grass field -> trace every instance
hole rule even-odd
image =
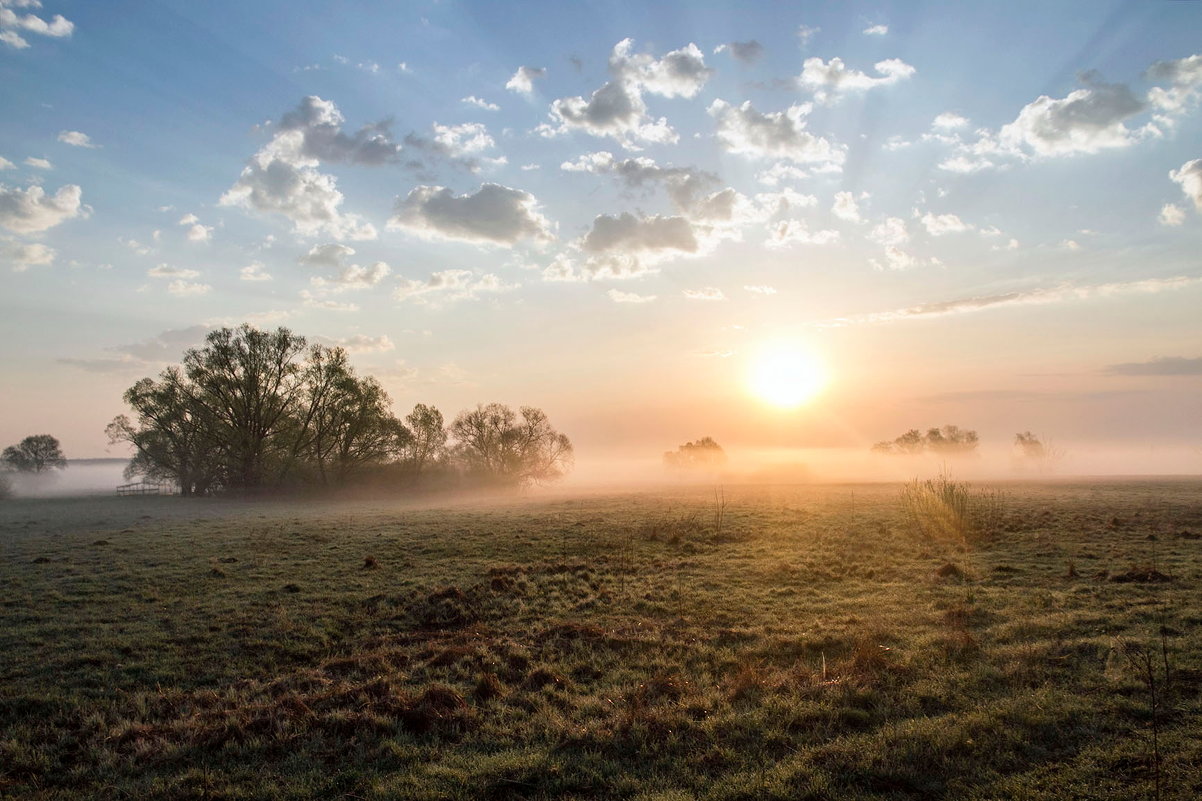
[[[969,547],[915,533],[897,485],[708,488],[426,507],[370,502],[234,502],[153,497],[8,501],[0,508],[0,796],[15,799],[636,799],[640,801],[837,798],[1062,799],[1198,798],[1202,790],[1202,481],[1164,480],[996,485]]]

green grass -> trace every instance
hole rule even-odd
[[[725,487],[720,532],[714,489],[420,507],[376,502],[243,503],[165,498],[6,501],[0,513],[0,797],[18,799],[516,799],[605,798],[653,801],[834,798],[1155,798],[1192,798],[1202,792],[1202,484],[1192,481],[1021,484],[978,499],[988,518],[968,546],[918,534],[901,486]],[[1159,673],[1155,716],[1146,678],[1130,655],[1136,647],[1163,659],[1169,660],[1168,682]]]

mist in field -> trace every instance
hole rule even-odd
[[[117,486],[127,483],[122,474],[127,462],[121,459],[83,459],[69,460],[66,468],[35,473],[13,472],[6,474],[15,497],[65,497],[114,494]]]

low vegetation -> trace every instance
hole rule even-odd
[[[0,650],[0,796],[35,801],[105,798],[250,799],[812,799],[1196,798],[1202,790],[1202,597],[1202,510],[1198,482],[1009,485],[1000,496],[946,479],[906,486],[740,487],[419,508],[398,503],[261,502],[156,497],[11,502],[0,508]]]

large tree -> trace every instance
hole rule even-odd
[[[442,413],[435,407],[418,403],[405,419],[410,437],[406,443],[403,453],[403,460],[411,478],[415,481],[419,480],[423,472],[446,459],[448,435]]]
[[[552,481],[561,477],[572,465],[572,446],[567,436],[555,431],[543,410],[526,406],[520,407],[520,417],[508,406],[492,403],[459,414],[451,425],[451,432],[456,440],[456,454],[469,474],[490,483],[513,486]]]
[[[19,444],[7,447],[3,451],[0,459],[12,469],[22,472],[39,473],[53,469],[64,469],[67,464],[58,440],[50,434],[26,436]]]

